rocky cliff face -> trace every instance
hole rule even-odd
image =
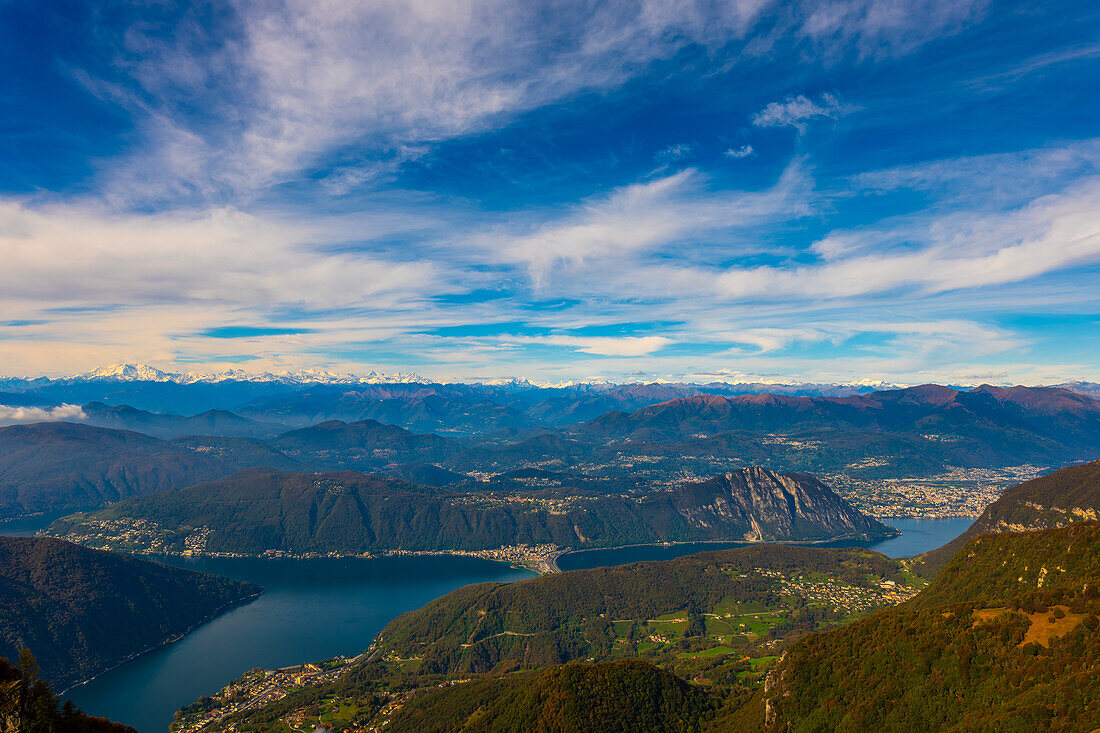
[[[780,474],[758,466],[754,466],[715,477],[705,482],[685,485],[678,490],[673,500],[676,511],[694,527],[714,529],[727,536],[738,536],[748,541],[785,540],[819,540],[866,536],[885,537],[897,534],[896,530],[860,513],[821,481],[807,474],[787,473]]]

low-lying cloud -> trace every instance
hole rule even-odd
[[[80,405],[68,404],[64,404],[49,408],[0,405],[0,425],[4,425],[70,420],[84,420],[86,417]]]

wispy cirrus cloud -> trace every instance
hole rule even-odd
[[[689,159],[694,156],[697,147],[689,143],[678,143],[666,147],[658,151],[654,156],[654,160],[659,163],[670,164]]]
[[[781,219],[787,220],[809,214],[813,183],[797,160],[789,166],[772,187],[761,191],[708,191],[700,171],[688,169],[654,180],[623,187],[606,196],[591,200],[576,212],[527,234],[513,235],[501,232],[485,239],[482,244],[506,261],[525,266],[537,287],[545,285],[554,273],[563,269],[572,270],[613,258],[624,264],[632,258],[713,232],[726,234]]]
[[[649,355],[673,343],[672,339],[660,336],[589,337],[562,335],[550,335],[548,336],[520,337],[509,337],[503,340],[507,343],[541,344],[570,347],[581,353],[603,356],[618,356],[633,357]]]
[[[800,131],[805,131],[808,121],[818,118],[837,119],[860,108],[856,106],[842,103],[834,94],[823,93],[816,102],[804,95],[790,96],[779,102],[772,102],[752,117],[752,125],[761,128],[792,126]]]
[[[970,288],[978,288],[1022,281],[1078,264],[1100,260],[1100,219],[1096,215],[1096,204],[1100,199],[1100,178],[1077,183],[1071,191],[1038,198],[1018,210],[1001,214],[957,214],[905,226],[901,221],[889,230],[834,234],[814,247],[824,258],[820,264],[782,267],[731,268],[716,277],[717,291],[730,298],[839,298],[886,292],[910,286],[923,294]]]
[[[612,89],[692,45],[714,51],[732,42],[752,42],[755,33],[778,35],[787,47],[811,44],[815,53],[831,58],[858,44],[861,55],[902,54],[980,18],[985,0],[900,0],[887,9],[862,0],[809,0],[780,7],[758,0],[692,0],[671,5],[651,0],[618,0],[597,4],[459,0],[447,3],[288,0],[279,4],[238,0],[209,15],[198,5],[173,14],[156,6],[132,6],[133,21],[118,38],[111,27],[94,36],[114,45],[109,79],[76,66],[72,72],[90,91],[131,111],[141,142],[133,155],[114,159],[103,172],[107,194],[122,205],[185,198],[226,202],[256,196],[319,166],[339,169],[329,180],[330,190],[338,194],[379,179],[410,160],[407,151],[508,124],[516,115],[587,91]],[[805,114],[812,104],[822,115],[840,112],[825,96],[814,103],[804,97],[788,99],[786,116]],[[761,119],[780,119],[775,109]]]

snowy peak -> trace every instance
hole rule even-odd
[[[145,364],[114,364],[75,376],[74,380],[89,381],[140,381],[163,382],[176,381],[175,379],[178,375],[165,372]]]
[[[274,382],[286,384],[350,384],[427,383],[431,381],[412,373],[403,372],[389,374],[373,371],[361,376],[348,373],[341,374],[319,369],[304,369],[277,373],[267,372],[257,373],[236,369],[210,373],[196,372],[166,372],[151,366],[140,364],[115,364],[74,376],[71,381],[150,382],[172,382],[180,384],[213,383],[232,381],[249,382]]]

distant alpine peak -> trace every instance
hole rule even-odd
[[[165,372],[145,364],[124,364],[120,363],[98,368],[94,370],[75,376],[74,379],[84,381],[142,381],[163,382],[176,381],[177,374]]]
[[[315,368],[281,371],[252,372],[237,368],[214,372],[171,372],[143,363],[117,363],[70,377],[33,379],[66,382],[143,382],[176,383],[181,385],[232,382],[273,383],[291,385],[349,385],[423,384],[481,385],[499,390],[520,392],[538,389],[558,389],[597,394],[623,388],[651,389],[658,386],[680,391],[686,396],[698,394],[700,389],[718,395],[771,394],[830,396],[841,397],[870,392],[899,391],[916,394],[933,388],[947,392],[992,389],[989,385],[924,385],[912,386],[871,378],[842,382],[817,383],[792,381],[742,382],[715,382],[703,383],[655,378],[650,380],[616,381],[596,377],[555,382],[542,382],[514,376],[488,377],[471,377],[462,382],[452,380],[430,379],[411,372],[386,373],[372,370],[363,374],[344,373]],[[1100,383],[1073,381],[1050,385],[1100,400]],[[33,378],[13,378],[7,380],[29,381]]]
[[[479,384],[496,387],[518,389],[529,389],[544,386],[542,383],[534,383],[525,378],[515,377],[494,377],[490,378],[476,378],[474,381]]]
[[[304,369],[281,372],[248,372],[239,368],[210,373],[200,372],[166,372],[146,364],[114,364],[77,375],[70,379],[77,381],[158,382],[173,382],[181,384],[212,383],[231,381],[264,382],[278,382],[288,384],[349,384],[430,383],[430,380],[409,372],[389,374],[373,371],[363,375],[356,375],[348,373],[336,373],[320,369]]]

